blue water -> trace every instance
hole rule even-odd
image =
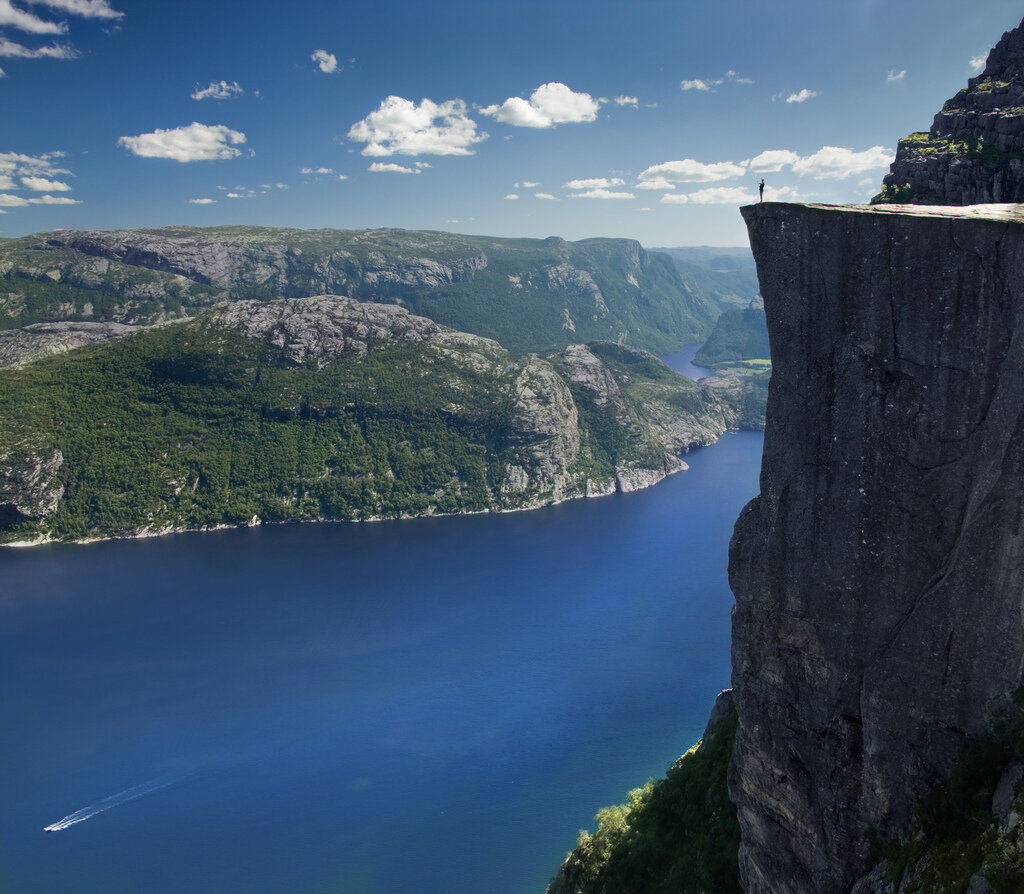
[[[726,580],[727,541],[740,508],[756,491],[762,435],[740,432],[688,457],[692,469],[644,492],[569,503],[535,512],[380,523],[266,527],[136,541],[0,551],[0,890],[28,894],[182,894],[538,894],[595,812],[664,768],[699,736],[716,693],[729,684],[729,592]]]
[[[694,365],[692,361],[695,355],[702,346],[701,343],[685,347],[680,351],[672,355],[660,357],[662,361],[671,368],[694,380],[698,380],[714,374],[712,370]]]

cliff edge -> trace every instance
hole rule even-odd
[[[848,889],[867,868],[869,829],[884,837],[908,830],[913,802],[946,775],[967,739],[983,731],[1021,683],[1024,660],[1024,292],[1024,209],[1016,207],[827,206],[766,203],[743,208],[757,265],[770,333],[772,368],[760,493],[738,520],[730,552],[730,580],[735,593],[733,679],[740,724],[729,784],[742,829],[741,873],[747,892],[833,892]]]

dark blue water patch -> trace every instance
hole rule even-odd
[[[0,698],[6,710],[0,741],[4,809],[0,815],[0,875],[6,890],[32,892],[313,894],[317,892],[538,894],[596,810],[664,769],[699,736],[715,694],[729,682],[729,592],[726,580],[727,544],[735,517],[756,491],[762,436],[740,432],[687,457],[692,468],[649,490],[522,513],[375,523],[284,526],[0,552]],[[43,828],[118,793],[171,781],[49,835]]]
[[[669,367],[696,381],[700,379],[714,374],[712,370],[694,365],[691,360],[703,345],[697,344],[685,347],[680,352],[659,358]]]

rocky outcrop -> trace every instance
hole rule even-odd
[[[49,354],[60,353],[82,346],[121,337],[136,331],[135,327],[118,323],[58,322],[34,324],[16,330],[0,330],[0,367],[17,366]]]
[[[55,512],[64,494],[64,486],[57,477],[64,460],[60,450],[54,448],[34,449],[25,444],[18,444],[6,449],[5,453],[0,454],[0,528],[26,521],[44,520]]]
[[[743,209],[756,259],[771,337],[772,365],[760,495],[742,512],[730,547],[730,579],[735,595],[732,684],[741,722],[731,774],[731,792],[742,826],[741,869],[747,892],[835,892],[849,889],[866,867],[869,828],[883,838],[908,829],[913,801],[946,775],[967,738],[985,730],[994,712],[1020,687],[1024,662],[1024,294],[1024,214],[1019,207],[806,206],[765,203]]]
[[[896,158],[883,182],[882,200],[920,204],[960,205],[1024,202],[1024,24],[1020,26],[1006,33],[990,53],[984,71],[946,103],[935,117],[930,132],[913,134],[899,142]]]

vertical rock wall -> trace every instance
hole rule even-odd
[[[834,892],[846,890],[864,868],[869,825],[885,834],[906,827],[913,799],[946,773],[966,736],[979,730],[1021,682],[1024,624],[1024,224],[1019,207],[815,206],[764,203],[743,209],[758,267],[770,334],[773,366],[760,493],[739,518],[731,547],[730,578],[735,595],[733,681],[741,725],[729,782],[743,831],[741,868],[747,892]]]

